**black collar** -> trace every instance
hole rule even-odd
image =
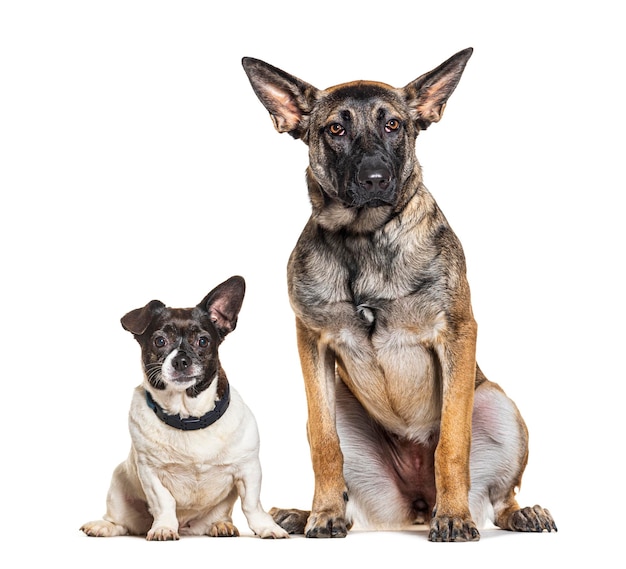
[[[155,413],[159,419],[168,425],[175,428],[186,431],[204,429],[219,420],[227,409],[230,402],[230,393],[229,384],[227,383],[224,394],[221,399],[217,401],[214,408],[201,417],[191,417],[181,418],[179,414],[175,415],[168,415],[154,400],[148,390],[145,390],[147,404]]]

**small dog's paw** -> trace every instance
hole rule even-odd
[[[212,525],[207,534],[212,537],[238,537],[239,533],[238,529],[230,522],[217,522]]]
[[[440,516],[436,516],[431,519],[430,527],[429,540],[433,542],[456,542],[477,541],[481,538],[479,532],[474,522],[469,518]]]
[[[289,538],[289,534],[283,528],[276,524],[272,524],[271,526],[260,528],[255,529],[255,533],[260,537],[264,539],[280,539]]]
[[[91,537],[111,537],[127,535],[128,531],[126,527],[103,520],[99,520],[97,521],[93,521],[83,524],[79,530],[82,531],[87,535]]]
[[[554,521],[549,511],[536,504],[534,507],[526,507],[513,512],[509,518],[504,529],[508,529],[512,531],[529,532],[558,531]]]
[[[147,541],[174,541],[179,540],[179,535],[177,530],[171,528],[165,527],[159,527],[155,528],[151,528],[146,537]]]

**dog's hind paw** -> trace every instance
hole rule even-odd
[[[281,509],[274,507],[269,510],[269,513],[277,524],[285,530],[289,534],[304,534],[304,531],[310,512],[308,511],[296,509]]]
[[[237,537],[240,535],[238,529],[230,522],[216,522],[208,529],[207,535],[214,537]]]
[[[91,537],[114,537],[128,534],[128,530],[126,527],[103,520],[98,520],[86,523],[81,526],[80,531],[83,531],[87,535]]]
[[[174,541],[179,540],[179,535],[177,530],[171,528],[165,527],[159,527],[155,528],[151,528],[146,537],[147,541]]]
[[[527,532],[535,532],[539,533],[545,531],[551,532],[558,531],[555,523],[549,511],[538,505],[531,507],[526,507],[512,512],[504,524],[500,526],[504,529],[512,531]]]

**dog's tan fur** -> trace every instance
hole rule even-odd
[[[471,55],[471,49],[459,53],[400,90],[379,82],[357,81],[321,90],[262,61],[246,58],[242,61],[254,90],[271,115],[276,129],[302,139],[309,147],[310,164],[306,175],[313,212],[290,258],[288,269],[289,294],[296,318],[297,339],[308,403],[308,432],[315,482],[312,511],[273,509],[274,518],[290,531],[305,531],[309,537],[344,537],[353,521],[382,529],[426,522],[431,513],[429,538],[434,541],[478,540],[477,524],[490,517],[501,528],[525,531],[557,530],[548,511],[538,507],[520,509],[514,497],[527,461],[527,431],[518,410],[497,385],[487,381],[475,362],[477,327],[473,314],[462,246],[422,180],[422,171],[413,151],[417,134],[439,119]]]

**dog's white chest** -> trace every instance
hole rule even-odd
[[[224,500],[234,486],[234,469],[227,467],[220,467],[206,463],[171,465],[164,464],[160,470],[160,474],[163,485],[169,490],[176,502],[177,508],[195,510],[202,509],[202,505],[214,505]]]
[[[136,391],[131,412],[130,429],[133,445],[134,461],[138,470],[144,465],[157,476],[174,498],[179,509],[194,512],[211,507],[223,501],[233,490],[236,480],[251,460],[256,465],[256,450],[258,446],[258,433],[255,420],[235,390],[231,389],[231,401],[228,412],[214,424],[205,429],[186,432],[169,426],[161,422],[146,404],[143,391],[140,386]]]

